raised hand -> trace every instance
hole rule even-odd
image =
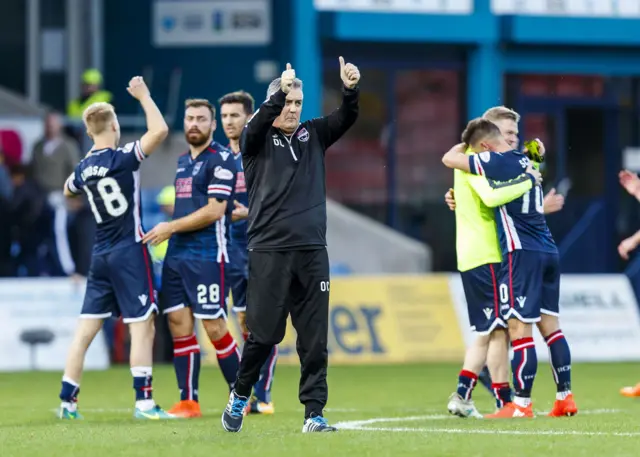
[[[292,67],[290,63],[286,63],[286,68],[283,72],[281,76],[281,90],[288,94],[291,89],[293,82],[296,77],[295,71]]]
[[[146,97],[150,96],[150,92],[144,80],[141,76],[136,76],[131,79],[127,88],[128,93],[139,101]]]
[[[629,254],[638,247],[638,242],[635,235],[624,240],[619,244],[618,249],[619,254],[622,259],[627,260],[629,259]]]
[[[340,72],[341,78],[346,88],[352,89],[355,88],[358,83],[360,79],[360,73],[357,67],[350,63],[345,63],[344,57],[340,56],[339,58],[340,68]]]
[[[619,179],[620,183],[625,190],[630,194],[638,198],[640,191],[640,179],[636,174],[631,172],[627,170],[624,170],[619,173]]]

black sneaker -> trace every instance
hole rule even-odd
[[[248,403],[248,398],[236,395],[234,390],[230,394],[228,403],[222,417],[222,424],[224,429],[229,432],[237,432],[241,431],[244,417],[244,412]]]
[[[329,425],[327,421],[324,417],[312,413],[311,417],[307,418],[304,423],[302,430],[303,433],[314,432],[335,432],[339,430],[334,427]]]

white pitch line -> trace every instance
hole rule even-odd
[[[616,436],[625,437],[640,436],[640,432],[592,432],[548,430],[532,431],[472,429],[438,428],[400,427],[373,427],[367,426],[373,424],[432,420],[457,419],[453,416],[449,415],[423,415],[419,416],[395,417],[385,417],[354,421],[344,421],[336,423],[335,426],[340,429],[347,430],[387,432],[409,432],[463,434],[463,433],[480,434],[526,435],[590,436]],[[578,414],[585,415],[590,415],[609,414],[621,412],[621,410],[611,409],[598,409],[581,411]]]
[[[414,432],[427,433],[450,434],[478,434],[521,435],[528,435],[537,436],[541,435],[560,436],[605,436],[628,437],[633,437],[640,436],[640,432],[592,432],[570,431],[544,430],[530,431],[483,429],[459,429],[437,428],[401,428],[363,427],[346,427],[343,425],[338,428],[345,430],[371,431],[384,432]]]

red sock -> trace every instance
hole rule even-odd
[[[189,336],[173,338],[174,354],[173,361],[179,388],[181,395],[181,400],[193,400],[198,401],[198,386],[200,367],[200,348],[195,334]]]
[[[216,341],[211,341],[216,350],[217,357],[222,373],[230,387],[232,389],[236,379],[240,361],[240,353],[237,345],[231,334],[228,331],[222,338]]]

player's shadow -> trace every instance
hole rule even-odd
[[[55,335],[50,329],[31,329],[23,331],[20,335],[20,339],[22,343],[29,345],[30,351],[30,360],[31,370],[36,371],[37,369],[37,346],[50,344],[55,340]]]

